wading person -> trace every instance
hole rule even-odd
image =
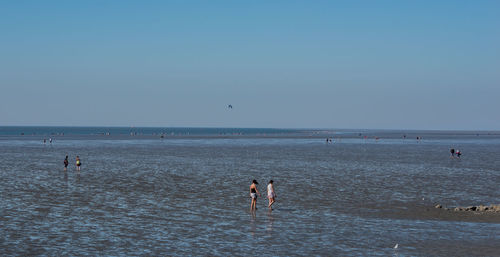
[[[269,202],[268,206],[271,211],[272,209],[271,205],[272,206],[274,204],[276,195],[274,190],[273,181],[274,180],[270,180],[267,187],[267,195]]]
[[[64,160],[64,171],[67,171],[67,168],[69,164],[68,158],[67,154]]]
[[[252,184],[250,186],[250,192],[251,202],[251,206],[250,210],[252,211],[256,210],[257,194],[260,196],[260,194],[256,186],[259,183],[255,180],[253,180]]]
[[[80,171],[81,161],[79,157],[80,156],[76,156],[76,170],[79,171]]]

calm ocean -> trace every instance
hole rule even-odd
[[[244,129],[234,128],[117,128],[93,127],[0,127],[0,256],[46,255],[165,256],[206,255],[227,256],[254,255],[263,256],[500,256],[500,224],[496,222],[481,222],[434,218],[421,218],[418,214],[439,203],[445,206],[464,206],[484,204],[500,204],[500,132],[345,130]],[[258,181],[261,193],[255,214],[250,212],[249,186],[254,178]],[[265,189],[269,179],[273,179],[277,196],[273,212],[268,211]],[[450,158],[449,148],[461,149],[462,158]],[[76,172],[74,162],[78,154],[83,162],[81,172]],[[70,162],[67,172],[63,171],[63,160],[68,154]],[[330,136],[333,143],[325,143]]]

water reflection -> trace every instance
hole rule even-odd
[[[268,232],[272,232],[273,230],[274,217],[271,208],[269,211],[268,209],[267,216],[267,220],[266,231]]]
[[[251,215],[250,226],[250,232],[252,236],[255,236],[256,231],[257,227],[257,224],[256,211],[250,211]]]

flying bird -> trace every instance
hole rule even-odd
[[[233,109],[233,107],[230,103],[228,106],[228,109]]]

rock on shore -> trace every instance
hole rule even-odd
[[[482,205],[476,206],[462,207],[448,208],[444,208],[446,210],[461,211],[465,211],[484,212],[500,212],[500,204],[496,205],[492,204],[488,206]],[[434,206],[436,207],[434,208],[440,209],[444,207],[442,205],[438,204]]]

